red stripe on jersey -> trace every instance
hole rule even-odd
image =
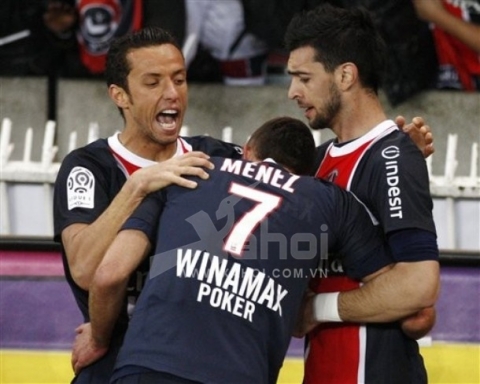
[[[128,174],[129,176],[133,174],[136,171],[141,168],[141,167],[130,162],[111,149],[110,149],[113,155],[117,161],[121,164]]]
[[[331,156],[330,151],[328,151],[318,170],[317,169],[316,177],[333,182],[343,188],[348,189],[350,180],[353,175],[353,172],[360,158],[372,142],[368,141],[347,155],[335,156],[336,157]]]
[[[139,169],[156,163],[154,161],[139,157],[137,154],[132,153],[121,144],[117,136],[115,135],[109,138],[109,148],[112,154],[117,161],[119,166],[127,176],[129,176]],[[173,156],[176,157],[189,152],[192,150],[188,143],[181,138],[177,138],[177,149]],[[121,152],[123,156],[120,154]]]
[[[361,350],[360,337],[360,326],[356,324],[344,323],[326,323],[318,326],[308,335],[309,349],[305,364],[305,375],[304,384],[350,384],[358,382],[358,370]],[[331,276],[323,279],[317,279],[312,283],[311,287],[315,292],[325,292],[345,291],[354,289],[360,287],[360,283],[345,276]]]
[[[189,152],[191,151],[185,146],[185,143],[183,139],[179,138],[177,141],[180,145],[181,150],[184,155],[186,153]]]
[[[360,337],[361,325],[350,323],[326,323],[315,328],[308,336],[308,352],[305,363],[305,384],[357,384],[362,375],[363,368],[359,367],[361,355],[365,353],[364,346],[361,342]],[[343,188],[348,190],[356,167],[363,155],[370,146],[374,138],[372,138],[348,153],[332,156],[330,152],[334,145],[330,146],[315,176],[330,181]],[[312,279],[311,288],[314,292],[321,293],[351,290],[359,287],[360,283],[344,275],[336,276]]]

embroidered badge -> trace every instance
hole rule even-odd
[[[71,170],[67,180],[67,191],[68,209],[71,210],[75,208],[94,208],[94,200],[95,180],[92,172],[83,167],[76,167]]]

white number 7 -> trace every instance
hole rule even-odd
[[[278,207],[281,202],[281,197],[235,183],[232,183],[230,187],[229,193],[258,202],[258,204],[253,207],[253,209],[247,212],[236,222],[227,238],[224,246],[224,250],[240,256],[247,239],[251,234],[259,223],[267,217],[272,211]]]

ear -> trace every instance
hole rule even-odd
[[[109,95],[110,97],[117,106],[118,107],[122,109],[127,109],[129,104],[129,96],[126,91],[122,88],[114,84],[112,84],[109,88]]]
[[[357,83],[358,77],[358,70],[355,64],[350,62],[342,64],[336,68],[335,73],[335,78],[338,86],[341,90],[346,91],[350,89],[353,85]]]
[[[244,145],[243,150],[243,154],[242,158],[245,160],[252,161],[258,161],[257,156],[256,158],[255,152],[253,147],[249,145],[249,142],[248,142]]]
[[[250,160],[251,154],[251,148],[248,144],[248,141],[243,147],[243,152],[242,159],[246,160]]]

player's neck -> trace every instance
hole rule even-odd
[[[357,138],[363,136],[387,118],[382,106],[378,98],[364,95],[363,96],[343,103],[342,109],[334,123],[332,129],[336,135],[339,142],[346,142]]]
[[[142,158],[154,161],[159,162],[172,158],[176,152],[177,148],[177,140],[166,144],[161,144],[146,137],[141,137],[137,134],[133,136],[126,131],[122,131],[119,136],[119,139],[122,145],[131,152],[138,156],[142,157]]]

